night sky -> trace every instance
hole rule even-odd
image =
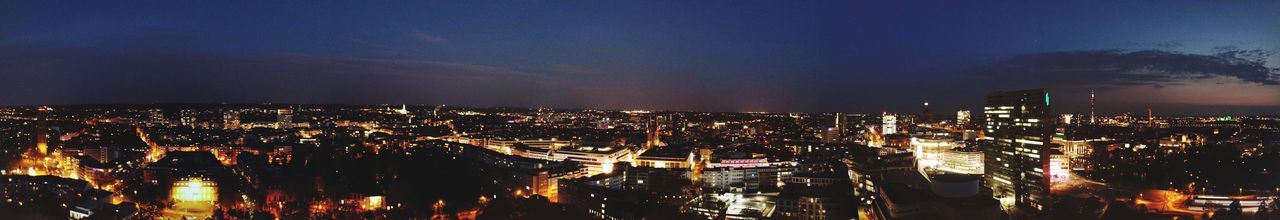
[[[0,1],[0,105],[119,103],[245,103],[444,104],[448,105],[732,111],[772,111],[917,112],[926,100],[939,111],[980,108],[987,92],[1047,86],[1054,95],[1054,112],[1088,112],[1088,90],[1097,90],[1100,113],[1144,112],[1150,106],[1158,114],[1280,114],[1280,1],[1233,1],[1230,5],[1215,1],[1063,1],[1068,3],[1033,1],[946,1],[940,2],[884,1],[440,1],[315,3],[310,1],[129,1],[129,6],[112,1]]]

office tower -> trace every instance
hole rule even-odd
[[[827,128],[821,135],[821,141],[824,143],[833,143],[837,142],[838,138],[838,133],[836,128]]]
[[[1048,201],[1049,185],[1049,176],[1051,153],[1049,143],[1052,126],[1048,125],[1050,121],[1049,95],[1045,89],[1026,90],[992,93],[987,96],[987,104],[984,108],[986,136],[982,140],[984,155],[985,182],[993,190],[994,196],[1004,202],[1041,211]]]
[[[282,108],[277,110],[277,128],[282,129],[289,129],[293,127],[292,117],[293,115],[293,110],[286,108]]]
[[[836,143],[842,141],[845,130],[847,126],[846,116],[844,113],[836,112],[834,115],[833,127],[829,128],[824,132],[823,137],[823,142],[828,143]]]
[[[36,148],[40,155],[46,155],[49,153],[48,148],[48,144],[49,134],[47,133],[48,127],[47,123],[47,119],[50,109],[50,108],[41,106],[37,111],[38,116],[37,120],[36,141]]]
[[[240,123],[240,119],[239,112],[235,110],[224,111],[223,119],[224,125],[223,124],[224,129],[231,130],[238,129],[241,127]]]
[[[957,119],[956,123],[961,127],[967,127],[970,121],[971,116],[970,115],[970,111],[968,110],[959,110],[961,111],[957,111]]]
[[[884,135],[893,134],[897,134],[898,129],[896,125],[897,119],[896,115],[888,114],[886,113],[882,115],[882,130],[883,128],[882,134]]]
[[[1090,93],[1090,124],[1095,124],[1096,122],[1096,112],[1095,114],[1096,99],[1095,94],[1093,90],[1091,90]]]
[[[835,115],[834,122],[834,126],[833,126],[836,130],[840,132],[844,132],[847,126],[847,119],[846,114],[840,112],[836,112]]]

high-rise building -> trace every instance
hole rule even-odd
[[[1095,94],[1093,90],[1091,90],[1090,93],[1090,119],[1089,123],[1092,124],[1096,124],[1096,114],[1095,110],[1096,104],[1096,99]]]
[[[822,141],[826,143],[832,143],[841,142],[843,139],[843,135],[847,126],[846,116],[844,113],[836,112],[834,118],[833,127],[827,129],[823,134]]]
[[[984,127],[986,135],[983,140],[986,184],[992,189],[995,197],[1005,204],[1010,204],[1042,211],[1048,201],[1051,152],[1049,145],[1052,126],[1047,123],[1051,122],[1049,93],[1043,89],[1026,90],[992,93],[987,96],[987,104],[984,109],[986,120]]]
[[[277,109],[277,128],[282,129],[292,129],[293,125],[292,119],[293,113],[292,109],[285,108]]]
[[[847,126],[847,118],[846,114],[840,112],[836,112],[835,115],[834,122],[834,126],[833,126],[836,130],[840,132],[844,132]]]
[[[885,113],[882,117],[882,134],[885,135],[894,134],[898,133],[897,122],[897,116],[892,114]]]
[[[959,110],[961,111],[957,111],[957,122],[956,120],[957,125],[961,126],[962,127],[967,127],[967,126],[970,122],[971,117],[970,113],[971,114],[969,110]]]
[[[48,113],[51,109],[47,107],[43,106],[38,109],[38,113],[36,136],[36,148],[40,155],[46,155],[49,153],[48,148],[48,144],[49,134],[47,133],[48,127],[47,122],[47,118],[50,113]]]
[[[837,129],[835,128],[827,128],[821,135],[821,141],[824,143],[834,143],[838,141],[839,137],[839,133]]]
[[[232,130],[241,128],[239,112],[235,110],[232,110],[224,112],[223,119],[224,124],[223,127],[225,129]]]

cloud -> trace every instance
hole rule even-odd
[[[1237,78],[1245,82],[1267,85],[1280,85],[1280,69],[1266,67],[1266,58],[1275,53],[1262,50],[1242,50],[1231,47],[1220,47],[1218,53],[1208,55],[1183,53],[1155,50],[1133,51],[1109,50],[1057,52],[1024,55],[969,70],[975,76],[999,79],[1019,79],[1037,81],[1051,85],[1113,85],[1117,86],[1140,85],[1164,86],[1188,80],[1221,77]]]
[[[446,44],[449,43],[448,39],[419,30],[414,29],[409,31],[408,36],[411,38],[424,43],[436,45]]]
[[[952,85],[959,84],[965,90],[980,90],[984,87],[989,91],[1040,87],[1047,88],[1058,97],[1054,109],[1059,112],[1071,112],[1088,111],[1090,91],[1097,91],[1099,111],[1106,113],[1136,112],[1151,108],[1166,112],[1198,114],[1217,114],[1223,112],[1257,112],[1264,107],[1280,105],[1280,69],[1269,68],[1266,61],[1274,52],[1262,50],[1244,50],[1237,47],[1223,46],[1208,54],[1194,54],[1155,50],[1130,51],[1116,50],[1070,51],[1038,53],[1016,56],[989,64],[963,70],[961,82],[945,82]]]

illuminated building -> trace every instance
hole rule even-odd
[[[1050,158],[1048,173],[1051,179],[1051,184],[1053,184],[1064,181],[1068,180],[1070,175],[1070,160],[1063,152],[1053,149],[1049,151],[1051,155]]]
[[[679,150],[673,149],[675,147],[664,147],[666,148],[661,148],[649,150],[636,157],[635,161],[635,165],[639,167],[670,168],[691,169],[695,163],[695,155],[692,150],[688,149]]]
[[[1091,90],[1090,93],[1090,119],[1089,123],[1091,124],[1095,124],[1097,123],[1096,118],[1096,114],[1095,110],[1096,104],[1096,99],[1095,94],[1093,90]]]
[[[1001,219],[1002,214],[999,207],[999,202],[989,196],[989,190],[980,186],[978,176],[949,174],[933,176],[927,179],[919,177],[907,178],[902,178],[891,184],[882,184],[877,198],[873,207],[876,219],[951,219],[960,220],[983,219]],[[907,173],[918,177],[919,173]]]
[[[403,115],[407,115],[411,112],[407,109],[407,105],[402,104],[402,107],[399,109],[394,110],[395,113]]]
[[[911,142],[912,138],[910,135],[903,133],[893,134],[883,136],[884,142],[883,147],[889,147],[901,150],[908,151],[911,149]]]
[[[1048,201],[1050,160],[1051,154],[1049,146],[1051,128],[1048,124],[1051,119],[1048,92],[1043,89],[991,93],[987,97],[987,105],[983,108],[986,119],[984,127],[986,134],[982,141],[985,153],[985,172],[986,182],[993,191],[995,196],[1004,202],[1019,206],[1042,210]]]
[[[954,148],[941,152],[941,159],[935,169],[936,169],[945,173],[958,174],[983,174],[984,172],[983,153],[977,149],[967,148]]]
[[[385,207],[384,198],[383,196],[367,196],[359,202],[361,209],[368,211],[381,209]]]
[[[606,130],[611,128],[612,127],[610,124],[610,119],[608,118],[603,118],[597,121],[596,120],[595,128],[601,130]]]
[[[796,170],[794,161],[772,161],[767,158],[754,158],[750,159],[725,159],[713,160],[702,170],[700,178],[703,182],[706,189],[722,192],[743,192],[747,193],[776,192],[780,189],[782,181],[790,176]]]
[[[1194,195],[1189,201],[1187,205],[1187,210],[1200,211],[1212,211],[1224,207],[1228,207],[1235,202],[1239,202],[1242,212],[1247,213],[1256,213],[1265,206],[1271,205],[1270,202],[1275,201],[1276,196],[1226,196],[1204,195]]]
[[[832,127],[836,128],[836,130],[840,132],[844,132],[848,125],[847,119],[847,115],[845,113],[837,112],[835,113],[834,126]]]
[[[530,148],[545,149],[550,149],[552,150],[575,145],[574,141],[566,140],[559,140],[554,138],[546,139],[514,139],[492,138],[482,139],[481,146],[500,151],[508,151],[517,144],[522,144]]]
[[[881,135],[887,135],[894,134],[898,133],[897,120],[897,116],[890,114],[885,113],[882,117],[882,130]]]
[[[279,129],[289,129],[293,128],[293,123],[292,119],[293,115],[293,110],[286,108],[282,108],[277,110],[277,118],[276,127]]]
[[[170,197],[173,203],[162,211],[162,215],[166,218],[173,219],[208,218],[212,217],[216,208],[217,196],[217,187],[215,183],[208,179],[200,177],[193,177],[183,179],[173,183],[170,193]]]
[[[154,124],[166,124],[167,120],[164,115],[162,110],[160,109],[150,109],[149,112],[149,123]]]
[[[175,202],[199,202],[212,203],[217,201],[216,186],[213,182],[203,178],[186,178],[173,184],[170,197]]]
[[[857,215],[857,202],[848,199],[851,194],[849,186],[849,180],[841,174],[825,172],[799,172],[784,180],[786,185],[777,197],[776,216],[789,219],[851,219]]]
[[[978,176],[956,174],[926,175],[918,171],[914,161],[913,153],[895,153],[891,151],[880,150],[874,153],[862,153],[843,160],[849,168],[849,176],[852,182],[854,196],[859,204],[859,212],[866,213],[861,219],[997,219],[1000,215],[999,202],[991,197],[989,189],[980,186]]]
[[[922,138],[918,138],[912,137],[910,141],[911,150],[916,158],[918,166],[923,169],[936,169],[943,159],[943,153],[951,149],[960,146],[948,139]]]
[[[558,194],[557,182],[561,179],[575,178],[588,175],[586,169],[579,169],[578,165],[573,163],[562,163],[563,160],[556,161],[505,154],[482,147],[466,144],[439,141],[434,143],[446,148],[448,152],[479,163],[498,168],[492,176],[500,177],[496,184],[507,188],[520,190],[527,189],[529,191],[521,191],[521,194],[530,195],[535,194],[544,195],[554,202]]]
[[[826,128],[822,135],[822,142],[825,143],[835,143],[839,140],[840,136],[839,134],[839,130],[835,128]]]
[[[822,136],[822,141],[825,143],[834,143],[841,142],[843,138],[843,134],[847,126],[847,116],[843,113],[838,112],[834,114],[833,127],[826,129]]]
[[[42,107],[37,113],[41,116],[37,119],[36,132],[36,149],[40,155],[46,155],[49,153],[48,148],[48,138],[49,134],[47,134],[48,127],[46,121],[47,107]]]
[[[661,125],[660,121],[665,121],[665,117],[661,116],[651,116],[647,122],[646,129],[646,138],[645,147],[647,148],[665,146],[666,144],[661,141],[662,132]]]
[[[1074,140],[1067,140],[1056,137],[1051,142],[1051,143],[1060,147],[1057,147],[1068,160],[1068,169],[1073,170],[1085,170],[1088,165],[1095,159],[1093,153],[1094,148],[1091,143],[1099,142],[1102,139]]]
[[[223,119],[223,128],[230,130],[240,129],[241,127],[239,111],[233,110],[224,112]]]
[[[914,158],[912,153],[891,153],[883,150],[873,155],[858,155],[841,160],[848,166],[849,176],[854,188],[853,193],[855,197],[865,204],[870,204],[870,200],[877,194],[877,185],[888,176],[895,175],[901,173],[914,172]]]
[[[775,201],[775,196],[767,194],[760,194],[754,195],[739,193],[724,193],[720,194],[707,194],[694,199],[691,203],[688,212],[698,214],[710,219],[725,219],[734,220],[757,219],[773,219],[777,208]]]
[[[612,171],[615,163],[622,162],[634,162],[634,156],[632,150],[620,146],[614,147],[602,147],[581,146],[572,148],[568,147],[555,150],[528,148],[518,148],[514,150],[515,155],[522,157],[553,161],[561,161],[568,160],[580,163],[586,167],[589,174],[608,173]]]
[[[961,127],[965,127],[970,123],[971,117],[971,112],[968,110],[959,110],[961,111],[957,111],[957,125]]]
[[[207,151],[175,151],[165,153],[164,157],[146,166],[143,170],[143,180],[164,182],[177,181],[184,179],[192,175],[196,175],[214,178],[230,174],[228,170],[223,166],[221,161],[211,152]]]
[[[133,203],[112,204],[98,200],[88,200],[71,207],[69,214],[69,219],[131,219],[137,211],[137,209]]]
[[[181,126],[188,127],[194,127],[196,126],[196,122],[195,117],[193,117],[194,113],[192,110],[188,109],[184,109],[179,112],[179,121]]]

